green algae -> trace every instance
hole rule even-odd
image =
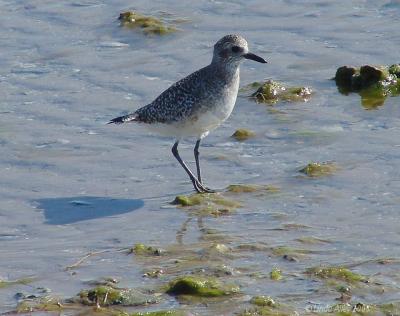
[[[345,95],[355,92],[359,94],[361,98],[361,103],[365,109],[370,110],[383,105],[388,96],[396,96],[400,94],[400,82],[399,78],[400,72],[400,63],[389,66],[375,66],[365,65],[360,67],[344,66],[338,68],[334,79],[338,88],[339,92]]]
[[[253,297],[250,301],[250,303],[259,306],[266,306],[275,307],[276,305],[275,301],[269,296],[265,296],[264,295],[260,296],[257,296]]]
[[[25,300],[19,303],[18,304],[16,310],[17,313],[27,313],[39,311],[50,311],[48,312],[56,311],[60,311],[64,308],[61,302],[58,298],[47,296],[46,297],[42,297],[35,300]]]
[[[245,310],[244,311],[237,314],[239,316],[288,316],[299,315],[292,312],[289,312],[277,310],[272,307],[265,306],[261,307],[250,308]]]
[[[186,276],[182,277],[179,277],[174,280],[170,282],[169,286],[166,292],[173,295],[186,295],[204,297],[218,297],[235,294],[239,292],[239,287],[235,285],[224,285],[219,282],[215,279],[196,276]]]
[[[157,299],[151,295],[145,294],[135,289],[123,289],[106,286],[99,286],[89,290],[85,290],[81,291],[78,295],[78,302],[84,305],[107,306],[113,305],[134,306],[144,305],[157,303]]]
[[[168,310],[164,311],[160,311],[144,312],[139,312],[131,314],[129,315],[132,316],[183,316],[187,315],[186,313],[182,311],[172,310]]]
[[[322,267],[313,267],[306,270],[306,274],[317,277],[321,279],[325,279],[327,280],[331,279],[343,281],[349,283],[365,282],[367,281],[366,277],[360,274],[355,273],[344,267],[336,266],[328,266]]]
[[[14,285],[18,285],[18,284],[22,285],[26,285],[36,280],[33,278],[20,278],[22,279],[12,280],[13,281],[7,280],[0,280],[0,289],[3,288],[8,287]]]
[[[240,92],[242,93],[256,90],[260,88],[263,84],[262,82],[253,82],[251,83],[246,85],[240,88],[239,91]]]
[[[308,176],[308,177],[315,178],[332,175],[333,174],[338,170],[338,168],[336,164],[332,162],[323,162],[325,163],[312,162],[307,165],[298,171],[300,172]]]
[[[135,255],[148,256],[160,256],[163,252],[163,250],[151,246],[147,246],[141,243],[136,243],[129,251],[130,253],[134,253]]]
[[[273,268],[270,273],[270,279],[276,281],[278,281],[282,279],[282,272],[281,270],[277,268]]]
[[[238,141],[244,141],[251,138],[255,137],[257,135],[252,131],[247,129],[243,129],[242,127],[242,129],[238,129],[233,133],[231,137],[237,140]]]
[[[144,272],[143,277],[153,278],[154,279],[159,278],[163,276],[165,272],[163,269],[153,269],[155,270],[151,270]]]
[[[146,16],[133,11],[121,12],[119,18],[120,22],[123,27],[135,29],[140,29],[147,35],[153,34],[156,35],[164,35],[172,33],[178,30],[174,27],[168,25],[159,19],[151,16]]]
[[[293,230],[303,230],[310,229],[311,227],[307,225],[296,223],[287,223],[282,225],[282,229],[280,230],[288,230],[286,231]]]
[[[388,69],[389,73],[393,75],[396,75],[398,79],[400,76],[400,64],[395,64],[391,65]]]
[[[222,206],[231,207],[240,207],[240,203],[236,202],[236,201],[225,198],[218,194],[207,194],[209,193],[201,194],[196,193],[189,196],[181,195],[177,196],[172,203],[173,204],[181,206],[194,206],[204,204],[214,204]]]
[[[270,185],[262,185],[242,184],[235,184],[227,186],[227,190],[228,192],[237,193],[243,193],[264,192],[268,192],[275,193],[280,191],[281,190],[277,187]]]
[[[379,304],[376,306],[378,310],[382,312],[383,314],[387,316],[400,315],[400,301],[398,302],[394,302],[383,304]]]
[[[258,88],[255,92],[251,94],[250,98],[254,99],[258,103],[264,103],[272,105],[280,101],[293,102],[308,101],[313,93],[312,89],[309,87],[287,87],[277,82],[270,80],[266,80],[268,81],[259,84],[253,83],[242,90],[250,90],[253,88]]]
[[[190,195],[180,195],[176,197],[172,204],[177,205],[181,207],[187,208],[190,212],[194,213],[200,216],[210,216],[217,217],[232,214],[236,208],[242,207],[240,203],[234,200],[226,198],[219,194],[198,194],[197,193]]]
[[[192,206],[201,204],[204,200],[204,199],[203,195],[197,194],[193,194],[188,196],[182,195],[178,195],[172,203],[173,204],[183,206]]]
[[[294,248],[286,246],[279,246],[277,247],[272,248],[272,253],[277,256],[294,255],[304,255],[313,253],[313,250],[303,249]]]
[[[312,236],[306,236],[304,237],[300,237],[295,240],[297,241],[304,244],[316,244],[331,243],[331,241],[329,240],[316,237]]]
[[[222,254],[230,253],[231,251],[231,250],[227,245],[219,243],[214,243],[209,247],[208,252],[212,252]]]

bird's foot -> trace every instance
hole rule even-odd
[[[217,191],[204,186],[202,183],[197,180],[196,180],[192,182],[195,190],[199,193],[216,193]]]

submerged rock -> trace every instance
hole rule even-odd
[[[168,25],[159,19],[155,18],[156,17],[142,15],[133,11],[121,12],[119,18],[121,26],[129,28],[139,28],[146,34],[150,34],[163,35],[171,33],[177,31],[176,28]]]
[[[338,266],[328,266],[324,267],[316,267],[310,268],[306,270],[306,274],[317,277],[323,279],[334,279],[344,281],[350,283],[361,282],[365,282],[367,281],[366,277],[360,274],[355,273],[346,268]]]
[[[166,292],[169,294],[178,295],[188,295],[204,297],[216,297],[230,295],[235,294],[239,292],[239,287],[235,285],[224,285],[219,282],[215,279],[195,276],[183,276],[185,277],[180,277],[170,282],[169,286]]]
[[[389,66],[375,66],[365,65],[358,68],[350,66],[342,66],[337,69],[334,79],[338,88],[339,92],[346,95],[352,92],[360,93],[362,105],[367,109],[373,109],[384,104],[385,100],[388,96],[396,96],[400,94],[400,63]]]
[[[256,136],[256,134],[252,131],[245,129],[239,129],[234,132],[231,137],[234,138],[239,141],[243,141]]]
[[[78,302],[84,305],[108,306],[112,305],[135,306],[151,304],[157,303],[157,300],[155,296],[143,293],[135,289],[123,289],[106,286],[100,286],[89,290],[85,290],[81,291],[78,295]]]
[[[312,162],[303,168],[298,171],[308,176],[313,178],[331,175],[337,171],[338,169],[337,165],[331,162],[326,162],[322,163]]]
[[[242,89],[242,91],[250,90],[256,88],[258,89],[249,96],[259,103],[275,104],[279,101],[294,102],[304,101],[308,101],[313,93],[312,89],[309,87],[287,87],[277,82],[270,80],[265,81],[267,82],[259,83],[253,83]]]

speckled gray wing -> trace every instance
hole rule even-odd
[[[192,116],[204,106],[204,101],[208,98],[206,98],[208,82],[204,79],[208,77],[209,67],[204,67],[179,81],[166,90],[151,103],[139,109],[134,113],[135,117],[135,121],[147,123],[171,123],[178,122]]]

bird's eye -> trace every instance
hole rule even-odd
[[[241,48],[238,46],[234,46],[231,48],[232,52],[237,53],[241,51]]]

